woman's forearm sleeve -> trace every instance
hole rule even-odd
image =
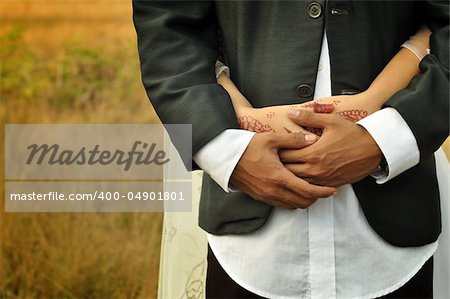
[[[225,65],[225,64],[218,60],[217,59],[215,66],[215,70],[216,78],[218,78],[219,77],[221,73],[223,73],[228,77],[230,77],[230,72],[229,67]]]
[[[429,44],[429,40],[431,32],[428,28],[429,27],[423,26],[418,32],[402,45],[402,47],[407,49],[413,53],[418,59],[420,61],[427,55],[430,53]]]

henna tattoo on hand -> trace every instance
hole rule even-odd
[[[344,117],[347,120],[352,122],[356,122],[365,117],[368,115],[368,112],[364,110],[354,109],[350,109],[352,110],[346,110],[336,113],[337,114],[340,116]]]
[[[349,109],[351,110],[346,110],[339,112],[335,113],[338,115],[344,118],[349,121],[354,122],[356,122],[365,117],[368,115],[368,112],[364,110],[356,109]],[[305,127],[305,129],[317,135],[317,136],[321,136],[323,132],[324,131],[320,128],[309,127]]]
[[[289,129],[285,127],[282,128],[289,134],[293,132]]]
[[[301,104],[301,108],[314,108],[315,102],[307,102],[309,103]]]
[[[271,119],[275,117],[275,112],[271,111],[272,112],[266,113],[266,118],[267,118]]]
[[[250,131],[258,133],[267,132],[275,132],[275,131],[270,125],[266,124],[264,124],[258,120],[250,116],[243,116],[238,118],[238,123],[241,128]]]
[[[312,109],[317,113],[331,113],[334,109],[340,102],[339,100],[334,100],[333,103],[322,103],[314,101],[315,102],[311,102],[304,104],[302,104],[302,108],[308,108]]]

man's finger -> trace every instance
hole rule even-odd
[[[289,164],[285,164],[285,167],[291,171],[294,175],[298,177],[312,185],[321,186],[323,186],[324,182],[323,180],[317,177],[312,173],[310,164],[306,164],[290,163]]]
[[[306,148],[304,149],[285,149],[281,150],[278,152],[280,159],[283,163],[300,163],[309,162],[309,155],[313,152],[313,148]]]
[[[288,204],[278,199],[274,200],[276,199],[271,200],[269,199],[264,201],[266,203],[273,206],[282,208],[290,210],[294,210],[298,208],[296,205]]]
[[[333,119],[332,115],[319,113],[315,113],[310,111],[302,110],[297,110],[291,109],[288,114],[290,119],[300,126],[305,126],[317,128],[324,128],[331,124]]]
[[[311,198],[325,198],[334,195],[337,191],[337,189],[333,187],[321,186],[313,185],[302,179],[298,177],[288,170],[286,169],[287,172],[286,177],[288,178],[285,182],[285,187],[292,191],[296,193],[301,197],[306,199]]]
[[[292,207],[289,209],[305,208],[311,205],[316,200],[306,200],[302,198],[296,193],[287,188],[283,187],[280,187],[278,192],[279,196],[277,205],[280,206],[285,206]]]
[[[305,134],[297,132],[296,133],[286,134],[274,134],[272,140],[272,145],[276,148],[283,148],[298,149],[303,148],[312,144],[318,139],[316,135],[312,134]]]
[[[310,177],[311,175],[308,170],[311,167],[307,166],[310,164],[291,163],[288,163],[284,164],[287,169],[292,172],[295,176],[303,178],[306,177]]]

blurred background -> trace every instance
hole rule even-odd
[[[0,142],[2,182],[4,178],[4,123],[154,123],[158,121],[141,85],[135,33],[132,21],[131,0],[46,1],[0,0],[0,117],[2,124]],[[4,185],[0,185],[0,298],[156,298],[158,277],[159,250],[162,224],[162,213],[4,213]]]
[[[13,0],[0,0],[0,119],[3,123],[157,123],[158,119],[148,101],[141,83],[135,33],[132,21],[131,1],[127,0],[37,0],[33,1]],[[159,252],[162,224],[162,213],[4,213],[4,187],[2,183],[0,190],[0,298],[156,298],[158,275]],[[0,134],[0,171],[4,182],[4,130],[3,125]],[[449,142],[444,146],[449,154]]]

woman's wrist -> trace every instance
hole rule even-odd
[[[355,95],[364,107],[366,107],[369,112],[372,113],[381,109],[382,105],[389,99],[391,95],[387,93],[382,89],[378,88],[369,87],[367,90],[357,95]]]

